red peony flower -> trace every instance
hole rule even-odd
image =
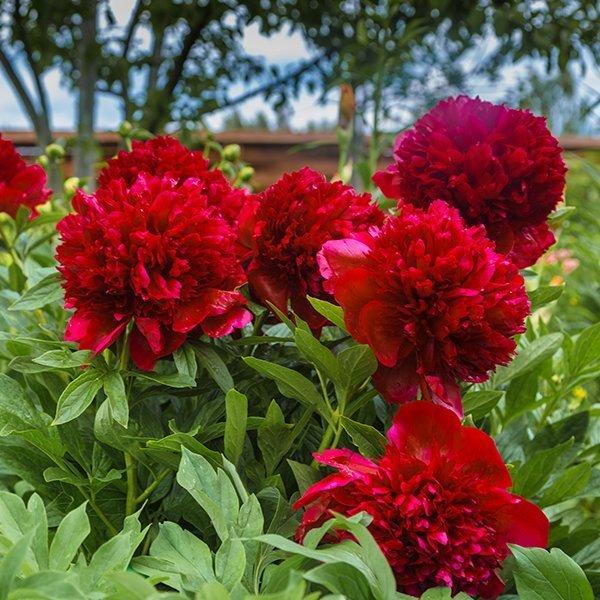
[[[348,239],[326,242],[319,256],[322,275],[328,280],[326,285],[344,311],[345,321],[350,333],[355,339],[372,347],[380,364],[373,383],[389,402],[403,402],[415,399],[419,385],[424,397],[447,404],[461,414],[460,396],[455,380],[479,382],[488,379],[488,371],[508,362],[516,346],[512,336],[524,331],[524,320],[530,309],[523,281],[515,266],[506,257],[496,254],[482,227],[466,228],[457,210],[438,200],[425,211],[406,204],[398,216],[389,218],[380,230]]]
[[[33,165],[27,166],[11,141],[2,138],[0,133],[0,212],[5,212],[14,218],[20,206],[25,206],[31,210],[33,214],[37,214],[35,207],[46,202],[52,193],[50,189],[44,187],[48,178],[43,168],[39,165]]]
[[[219,169],[209,170],[209,163],[200,151],[191,151],[174,138],[166,136],[160,136],[146,141],[134,141],[132,151],[120,151],[116,158],[107,161],[107,166],[99,173],[98,182],[101,187],[108,185],[112,180],[123,179],[129,186],[135,182],[139,173],[145,173],[155,176],[172,178],[181,184],[190,177],[203,182],[202,190],[207,199],[209,205],[218,206],[223,216],[232,224],[236,224],[238,214],[247,198],[246,190],[234,188]]]
[[[521,268],[533,264],[555,240],[545,221],[563,196],[566,169],[558,142],[547,129],[544,118],[536,117],[533,113],[462,96],[442,102],[416,122],[413,129],[397,138],[394,151],[395,163],[372,178],[387,197],[423,207],[438,199],[445,200],[457,208],[469,225],[485,224],[490,239],[495,240],[497,251],[506,254]]]
[[[359,195],[350,187],[338,181],[329,184],[324,176],[308,168],[304,168],[298,172],[287,174],[256,198],[254,210],[243,212],[240,216],[240,239],[251,247],[251,261],[247,270],[248,280],[253,292],[263,303],[269,301],[284,313],[288,313],[288,302],[293,311],[314,329],[318,329],[327,323],[325,319],[314,310],[306,299],[307,295],[330,300],[330,295],[323,290],[323,280],[315,257],[325,241],[348,237],[354,232],[367,231],[369,227],[382,224],[384,216],[377,206],[371,203],[370,194]]]
[[[369,528],[395,573],[399,589],[403,592],[419,596],[427,589],[439,586],[448,586],[454,591],[493,599],[503,592],[504,584],[496,572],[509,552],[507,544],[545,547],[548,541],[549,523],[543,512],[535,505],[507,491],[512,484],[510,476],[491,438],[479,429],[462,426],[457,416],[445,408],[426,402],[415,402],[400,407],[389,432],[385,454],[380,460],[370,460],[348,450],[328,450],[315,457],[323,464],[334,467],[338,471],[310,487],[293,508],[308,507],[295,536],[301,541],[309,530],[321,525],[336,513],[349,516],[365,511],[373,517]],[[350,537],[348,533],[341,531],[336,533],[338,540]]]
[[[72,201],[76,214],[68,215],[57,225],[62,239],[57,251],[66,298],[66,307],[76,309],[66,330],[66,339],[79,342],[81,348],[100,352],[121,336],[129,323],[133,321],[130,342],[131,357],[138,367],[151,371],[157,359],[171,353],[182,344],[190,332],[216,337],[227,335],[235,328],[241,328],[251,320],[251,314],[244,308],[245,300],[236,288],[246,280],[235,253],[235,232],[208,201],[204,180],[189,178],[178,186],[174,180],[141,174],[131,185],[125,179],[109,181],[91,197],[79,191]]]

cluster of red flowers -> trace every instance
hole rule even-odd
[[[328,450],[317,456],[318,461],[338,471],[313,485],[296,504],[295,508],[308,507],[296,535],[301,540],[308,531],[321,525],[335,514],[352,515],[365,511],[373,518],[369,528],[394,571],[400,591],[419,596],[426,588],[448,586],[456,593],[461,592],[485,598],[495,598],[503,591],[504,585],[497,572],[508,553],[507,543],[546,547],[548,540],[549,523],[543,512],[533,504],[507,491],[513,482],[491,438],[479,429],[462,426],[457,416],[445,408],[426,402],[416,402],[400,406],[389,431],[385,454],[380,460],[371,460],[348,450]],[[339,531],[338,540],[349,535]]]
[[[57,226],[62,238],[57,253],[65,290],[66,306],[75,310],[66,332],[66,339],[79,342],[80,347],[99,352],[121,337],[130,323],[129,347],[132,359],[139,368],[151,370],[159,358],[169,355],[181,345],[189,334],[222,337],[251,321],[251,313],[244,308],[246,301],[237,288],[247,281],[236,252],[237,233],[232,225],[246,195],[243,191],[232,188],[220,171],[209,171],[206,159],[199,153],[190,151],[171,138],[157,138],[144,143],[135,143],[132,152],[121,152],[99,176],[99,190],[91,197],[79,190],[73,201],[75,213],[66,217]]]
[[[13,143],[0,135],[0,212],[5,212],[14,218],[20,206],[26,206],[36,215],[35,208],[47,201],[52,191],[45,187],[47,178],[45,172],[41,166],[37,165],[28,166],[14,147]]]
[[[561,148],[546,126],[544,119],[524,110],[513,110],[504,106],[462,96],[442,102],[415,123],[413,129],[397,138],[394,150],[395,163],[384,172],[377,173],[373,179],[388,198],[400,199],[400,206],[409,203],[423,208],[437,200],[445,200],[457,208],[468,224],[485,225],[489,238],[496,242],[496,251],[506,254],[520,268],[532,265],[556,240],[546,223],[549,214],[563,197],[566,168],[561,156]]]
[[[507,543],[546,546],[549,523],[539,508],[507,492],[511,479],[491,439],[480,430],[460,426],[461,404],[457,381],[482,382],[497,365],[507,364],[515,348],[514,335],[522,333],[529,306],[519,267],[531,265],[554,240],[545,220],[562,195],[565,170],[557,143],[540,119],[528,113],[462,97],[442,103],[396,141],[395,164],[373,178],[387,196],[400,199],[398,215],[386,215],[365,195],[340,182],[331,182],[308,168],[285,176],[257,196],[233,188],[219,170],[210,170],[205,158],[166,136],[134,145],[132,152],[121,152],[100,174],[98,191],[90,196],[78,191],[73,201],[75,212],[58,224],[62,239],[57,251],[68,307],[76,309],[65,336],[96,353],[109,346],[129,329],[130,353],[138,368],[152,369],[159,358],[169,355],[190,335],[224,336],[246,325],[252,317],[238,288],[247,281],[254,299],[305,320],[316,333],[328,322],[310,306],[307,295],[339,303],[349,332],[358,341],[371,346],[380,364],[373,383],[388,402],[400,403],[384,458],[372,461],[346,450],[330,450],[318,456],[320,461],[339,470],[308,490],[295,507],[308,507],[297,536],[301,538],[336,512],[348,515],[366,511],[374,518],[369,528],[395,571],[400,589],[415,594],[438,584],[491,599],[504,588],[497,571],[508,552]],[[408,403],[420,394],[426,402]]]
[[[355,339],[372,347],[380,365],[374,377],[374,384],[388,401],[399,403],[414,399],[420,386],[424,398],[449,405],[461,415],[460,395],[455,380],[478,382],[487,380],[489,370],[500,364],[506,364],[515,348],[514,335],[524,331],[524,319],[529,306],[522,278],[509,260],[495,252],[482,226],[466,228],[457,211],[441,201],[436,201],[425,210],[406,205],[398,216],[388,219],[381,229],[342,240],[326,242],[320,254],[321,271],[327,279],[327,286],[343,309],[349,332]]]

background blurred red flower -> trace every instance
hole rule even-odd
[[[354,232],[360,232],[383,222],[384,215],[376,205],[372,204],[370,194],[356,194],[354,189],[338,181],[329,183],[324,176],[308,168],[299,171],[285,175],[276,183],[256,197],[254,211],[247,211],[240,218],[241,239],[251,246],[251,259],[247,270],[248,280],[253,292],[264,304],[267,300],[287,315],[289,302],[293,311],[314,329],[322,327],[327,321],[314,310],[306,299],[307,294],[314,297],[332,299],[323,289],[323,280],[315,257],[325,241],[348,237]]]
[[[512,109],[480,100],[463,96],[442,102],[415,123],[413,129],[397,138],[394,151],[395,163],[372,178],[387,197],[423,207],[438,199],[446,200],[458,209],[468,224],[484,224],[498,251],[507,255],[521,268],[533,264],[555,240],[545,221],[562,197],[564,189],[566,168],[561,156],[561,148],[546,126],[544,118],[534,116],[530,111]]]
[[[415,399],[419,385],[425,397],[448,404],[461,415],[460,395],[455,380],[479,382],[487,379],[489,370],[500,364],[506,364],[515,348],[514,335],[524,331],[524,320],[530,309],[522,278],[517,269],[506,257],[496,254],[482,227],[466,228],[457,210],[438,200],[424,210],[406,204],[397,217],[388,218],[380,231],[325,243],[319,257],[322,275],[328,280],[326,286],[343,309],[348,330],[355,339],[372,347],[380,364],[374,378],[375,386],[389,402],[402,402]]]
[[[549,522],[537,506],[505,490],[512,485],[510,476],[491,438],[479,429],[462,426],[457,416],[449,410],[428,402],[415,402],[400,407],[389,432],[385,455],[379,460],[370,460],[348,450],[329,450],[315,456],[323,464],[336,468],[337,472],[310,487],[293,508],[308,507],[296,535],[301,540],[309,530],[319,526],[333,516],[332,511],[348,516],[364,511],[374,518],[368,527],[393,569],[401,591],[418,596],[426,589],[438,586],[448,586],[455,592],[492,599],[502,593],[504,586],[496,571],[508,554],[507,543],[545,547],[548,541]],[[350,536],[347,532],[337,533],[340,540]]]
[[[189,178],[194,178],[202,182],[202,191],[210,205],[219,207],[223,217],[233,224],[237,222],[238,214],[248,196],[246,190],[233,187],[219,169],[210,170],[208,161],[200,151],[193,151],[184,146],[177,139],[167,136],[159,136],[146,141],[133,141],[132,151],[120,151],[116,157],[107,161],[107,166],[99,173],[98,182],[101,187],[116,179],[124,179],[130,186],[135,182],[139,173],[145,173],[155,176],[173,178],[179,185]]]
[[[36,215],[35,207],[46,202],[51,195],[51,190],[45,187],[47,179],[44,169],[39,165],[33,165],[27,166],[21,156],[16,150],[12,142],[3,138],[0,133],[0,212],[5,212],[14,218],[20,206],[26,206]]]
[[[80,347],[99,352],[119,338],[129,323],[134,320],[130,338],[131,357],[139,368],[151,370],[157,359],[171,353],[184,342],[189,332],[217,337],[228,334],[250,322],[251,314],[244,308],[245,300],[236,288],[246,280],[235,253],[235,233],[214,207],[209,206],[203,179],[188,179],[179,186],[171,179],[142,175],[131,185],[122,179],[108,182],[91,197],[79,192],[72,201],[76,214],[68,215],[57,225],[62,239],[56,253],[64,283],[67,308],[76,308],[66,331],[66,339],[79,342]]]

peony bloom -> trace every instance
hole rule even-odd
[[[293,311],[314,329],[318,329],[327,323],[325,319],[314,310],[306,299],[307,295],[327,299],[332,298],[323,290],[323,280],[315,257],[325,241],[347,237],[355,232],[367,231],[371,226],[380,225],[383,221],[384,215],[367,194],[358,195],[352,188],[338,181],[329,184],[324,176],[308,168],[296,172],[284,175],[280,180],[254,199],[254,210],[244,211],[240,216],[240,237],[250,248],[251,261],[247,269],[248,280],[253,292],[263,303],[270,302],[284,313],[288,313],[288,302]]]
[[[524,331],[524,320],[530,309],[522,278],[517,269],[506,257],[496,254],[482,227],[466,228],[457,211],[441,201],[435,201],[426,211],[406,204],[398,216],[389,218],[380,230],[346,239],[326,242],[319,256],[322,275],[328,280],[326,285],[344,311],[345,321],[350,333],[355,339],[372,347],[380,364],[373,383],[389,402],[404,402],[415,398],[420,386],[423,397],[447,404],[461,414],[460,396],[455,380],[479,382],[488,379],[488,371],[508,362],[516,346],[512,336]]]
[[[438,199],[445,200],[457,208],[469,225],[484,224],[498,251],[507,255],[521,268],[533,264],[555,240],[546,223],[547,217],[561,199],[564,191],[566,169],[558,142],[547,129],[544,118],[534,116],[530,111],[512,109],[480,100],[463,96],[442,102],[415,123],[413,129],[397,138],[394,151],[394,163],[386,171],[375,174],[373,179],[387,197],[423,207]]]
[[[451,587],[454,594],[460,592],[493,599],[503,592],[504,585],[497,572],[509,552],[507,544],[545,547],[548,541],[549,523],[543,512],[535,505],[507,491],[512,484],[510,476],[491,438],[479,429],[462,426],[457,416],[445,408],[426,402],[416,402],[399,407],[390,430],[385,454],[380,460],[370,460],[348,450],[328,450],[315,457],[323,464],[333,467],[338,471],[310,487],[293,508],[308,507],[296,535],[301,541],[308,531],[322,524],[336,513],[349,516],[365,511],[373,517],[369,528],[395,573],[399,589],[403,592],[419,596],[426,589],[439,586]],[[349,533],[341,531],[336,534],[338,539],[349,538]]]
[[[99,352],[108,347],[123,334],[128,324],[133,322],[129,339],[131,356],[137,367],[151,371],[157,359],[171,353],[183,343],[189,333],[221,337],[248,323],[252,315],[244,308],[245,300],[236,288],[246,280],[235,253],[236,234],[214,207],[209,205],[203,179],[188,179],[180,185],[170,178],[153,177],[141,174],[131,186],[124,180],[109,181],[91,197],[79,191],[72,201],[76,213],[65,217],[57,226],[62,238],[57,252],[66,298],[66,307],[75,309],[66,331],[66,340],[79,342],[81,348]]]
[[[39,165],[27,165],[14,147],[13,143],[0,135],[0,212],[5,212],[14,218],[20,206],[26,206],[36,215],[35,207],[46,202],[51,194],[51,190],[45,187],[47,177],[43,168]]]
[[[223,216],[232,224],[236,224],[238,214],[247,197],[246,190],[234,188],[219,169],[209,170],[209,163],[200,151],[191,151],[174,138],[166,136],[160,136],[146,141],[133,141],[132,152],[120,151],[116,157],[107,161],[107,165],[100,173],[98,179],[100,187],[107,186],[112,180],[123,179],[129,186],[135,182],[139,173],[144,173],[155,176],[172,178],[180,185],[190,177],[202,182],[202,191],[210,205],[218,206]]]

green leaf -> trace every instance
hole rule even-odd
[[[196,378],[198,366],[195,352],[193,347],[188,342],[175,351],[173,355],[174,360],[178,373],[182,375],[188,376],[194,379]]]
[[[489,390],[482,391],[471,391],[466,393],[462,400],[464,415],[470,415],[476,420],[485,417],[499,402],[503,395],[503,391]]]
[[[231,600],[231,596],[225,587],[221,584],[217,582],[207,583],[200,587],[195,596],[195,600]]]
[[[252,357],[244,357],[244,361],[252,368],[269,378],[274,380],[281,394],[287,397],[298,401],[304,405],[326,413],[323,398],[311,381],[299,373],[291,369],[272,363]]]
[[[528,294],[531,306],[531,311],[532,313],[553,301],[557,300],[561,295],[564,289],[564,285],[558,286],[542,286],[534,290]]]
[[[494,380],[495,385],[499,386],[526,373],[531,371],[545,360],[553,356],[557,350],[561,347],[564,336],[560,333],[552,333],[543,336],[535,340],[520,350],[510,366],[498,368]]]
[[[66,423],[76,418],[83,413],[86,409],[93,401],[96,395],[103,385],[103,373],[97,370],[89,368],[75,379],[69,383],[61,395],[58,400],[55,419],[52,424],[56,425]]]
[[[321,473],[316,469],[306,464],[289,459],[287,461],[292,471],[297,483],[300,494],[303,495],[307,489],[321,479],[322,477]]]
[[[0,600],[5,600],[8,596],[24,562],[31,543],[34,532],[31,531],[14,544],[5,554],[0,562]]]
[[[175,523],[167,522],[159,524],[159,532],[151,547],[151,555],[165,561],[169,561],[174,566],[173,570],[187,578],[185,587],[191,589],[198,587],[201,583],[215,581],[212,556],[210,549],[206,544],[190,532],[185,530]]]
[[[54,273],[45,277],[40,281],[29,289],[15,302],[10,306],[8,310],[15,311],[29,311],[39,309],[53,302],[61,300],[63,296],[63,292],[58,274]]]
[[[586,488],[591,476],[592,468],[589,463],[584,462],[580,464],[572,466],[559,475],[548,488],[544,493],[538,504],[542,507],[552,506],[566,499],[574,496]]]
[[[246,558],[243,543],[238,539],[230,538],[225,540],[217,552],[215,558],[215,573],[218,580],[230,591],[239,583],[241,582],[246,565]]]
[[[470,600],[471,597],[461,592],[455,596],[452,595],[452,589],[445,587],[441,588],[439,587],[427,590],[420,598],[420,600]]]
[[[574,440],[571,439],[553,448],[537,452],[533,457],[518,468],[512,476],[513,480],[513,493],[529,498],[533,497],[544,485],[550,477],[557,462],[564,452],[573,445]]]
[[[115,421],[127,429],[129,417],[129,407],[125,389],[125,385],[122,377],[120,373],[116,371],[112,371],[104,375],[103,380],[103,386],[109,405],[111,414]]]
[[[516,560],[514,575],[520,600],[593,600],[594,595],[590,584],[587,580],[583,571],[571,558],[558,548],[554,548],[549,552],[540,548],[524,548],[513,545],[509,545]]]
[[[365,345],[356,345],[345,349],[338,354],[337,358],[343,387],[348,390],[353,390],[362,385],[375,371],[378,365],[377,360],[371,348]]]
[[[340,372],[338,363],[335,357],[331,351],[317,340],[312,334],[301,329],[297,328],[295,334],[295,339],[298,350],[306,359],[313,363],[318,370],[325,375],[336,384],[340,384]]]
[[[215,471],[205,458],[182,447],[181,463],[177,474],[177,482],[188,491],[208,515],[219,538],[223,541],[229,538],[231,525],[237,521],[239,506],[239,501],[235,489],[228,476],[221,470]]]
[[[226,365],[219,355],[214,349],[207,345],[194,344],[194,348],[199,364],[204,368],[222,391],[226,393],[234,387],[234,382]]]
[[[52,350],[47,352],[38,357],[33,359],[34,363],[45,366],[62,369],[67,369],[80,367],[89,364],[93,353],[87,350],[72,352],[65,348],[62,349]]]
[[[583,331],[578,337],[572,352],[572,358],[571,362],[573,366],[574,371],[578,373],[582,371],[587,367],[599,361],[600,361],[600,322]]]
[[[379,458],[384,454],[387,443],[387,438],[372,426],[354,421],[346,417],[342,417],[342,425],[344,429],[350,436],[361,454],[366,457],[375,458]]]
[[[180,374],[160,374],[151,372],[137,371],[128,371],[127,374],[132,375],[138,378],[145,379],[166,386],[176,388],[191,388],[196,386],[196,380],[189,376]]]
[[[304,573],[304,578],[311,582],[321,585],[331,593],[336,594],[343,598],[352,598],[352,600],[371,600],[373,597],[369,584],[361,573],[355,568],[343,563],[331,563],[318,566]]]
[[[86,502],[67,514],[63,519],[58,527],[50,548],[49,555],[49,567],[51,570],[66,571],[75,557],[81,545],[91,531],[89,520],[86,513]]]
[[[270,404],[264,420],[258,429],[257,440],[258,446],[261,451],[267,474],[271,475],[283,457],[287,452],[293,442],[293,425],[285,423],[284,416],[278,404],[273,400]]]
[[[227,394],[225,399],[226,407],[226,418],[224,440],[224,448],[225,456],[236,466],[242,453],[246,436],[246,431],[248,411],[248,401],[246,396],[238,392],[232,388]]]
[[[329,302],[313,297],[307,296],[307,299],[314,309],[320,314],[328,319],[332,323],[344,331],[347,332],[342,308]]]

